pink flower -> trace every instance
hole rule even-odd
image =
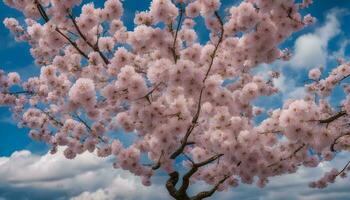
[[[8,74],[8,82],[10,86],[18,84],[21,82],[20,75],[16,72],[12,72]]]
[[[94,83],[91,79],[83,78],[81,78],[76,81],[76,82],[71,88],[69,92],[69,96],[71,100],[72,101],[78,104],[80,104],[88,108],[94,106],[96,102],[96,95]]]
[[[321,75],[321,73],[320,69],[316,68],[309,71],[309,78],[313,80],[319,80],[319,79]]]

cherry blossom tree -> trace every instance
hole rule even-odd
[[[332,160],[337,152],[349,150],[350,130],[348,125],[350,109],[350,95],[341,103],[340,108],[333,108],[327,98],[338,84],[350,75],[350,63],[340,62],[327,78],[319,69],[310,70],[309,77],[313,82],[305,84],[306,95],[304,99],[286,101],[281,109],[267,111],[263,108],[254,106],[254,101],[264,96],[270,96],[279,92],[272,82],[280,73],[272,70],[266,78],[252,72],[263,63],[269,64],[277,60],[287,61],[292,54],[286,49],[279,49],[280,44],[297,31],[312,23],[315,19],[309,14],[302,16],[300,11],[311,4],[312,0],[297,2],[293,0],[246,0],[235,6],[222,8],[220,0],[152,0],[149,10],[135,13],[134,30],[128,30],[121,19],[123,12],[123,2],[119,0],[107,0],[100,9],[92,3],[81,5],[81,0],[3,0],[7,5],[21,11],[26,18],[22,23],[13,18],[6,18],[3,23],[13,34],[17,41],[26,42],[31,46],[30,52],[41,71],[38,76],[22,81],[18,73],[0,73],[0,105],[9,106],[20,127],[30,128],[29,136],[35,140],[46,142],[51,148],[51,153],[55,154],[59,145],[63,146],[65,158],[72,159],[85,151],[96,152],[99,157],[111,157],[115,160],[113,167],[129,171],[142,179],[142,183],[147,186],[151,185],[151,178],[156,172],[168,173],[168,178],[165,185],[169,195],[178,200],[200,200],[211,196],[217,191],[222,191],[239,185],[256,183],[260,187],[264,187],[271,177],[296,172],[301,166],[316,167],[322,162]],[[348,169],[348,162],[343,169],[333,169],[318,181],[310,183],[311,187],[322,188],[335,181],[338,176],[345,177]],[[203,18],[209,33],[209,40],[202,44],[198,41],[196,29],[197,18]],[[190,186],[201,180],[213,188],[193,195],[189,193]],[[137,136],[131,145],[123,144],[123,134],[133,134]],[[267,118],[258,124],[255,119],[260,114],[266,114]],[[344,84],[344,93],[349,94],[350,86]]]

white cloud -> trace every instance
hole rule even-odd
[[[282,74],[281,74],[279,78],[278,79],[274,79],[273,84],[274,82],[275,87],[277,87],[281,92],[283,100],[290,99],[300,99],[304,97],[306,93],[304,89],[304,87],[300,87],[296,86],[295,80]]]
[[[0,157],[0,198],[11,199],[46,199],[97,200],[136,200],[170,199],[164,186],[166,177],[157,175],[153,178],[154,184],[150,187],[144,187],[141,183],[140,179],[127,172],[119,170],[112,169],[111,163],[106,159],[101,159],[92,154],[85,153],[74,160],[66,160],[61,154],[63,149],[60,149],[60,153],[55,155],[46,154],[42,156],[36,155],[28,151],[22,151],[16,152],[9,157]],[[316,168],[301,168],[298,173],[272,178],[266,188],[260,189],[253,185],[242,185],[237,188],[233,188],[226,192],[222,192],[215,194],[214,198],[222,200],[241,199],[250,200],[274,200],[279,199],[290,200],[301,199],[299,200],[329,199],[342,200],[350,196],[350,192],[347,187],[350,183],[350,179],[337,179],[337,182],[324,190],[311,189],[307,186],[310,181],[316,180],[322,176],[324,172],[328,171],[333,167],[340,169],[347,161],[349,154],[341,153],[334,161],[325,163]],[[206,187],[202,184],[197,184],[194,187],[196,192]]]
[[[333,61],[339,58],[341,58],[347,60],[345,53],[346,55],[346,49],[350,43],[350,40],[346,39],[344,39],[339,42],[339,49],[331,54],[329,57],[329,59],[333,60]]]
[[[75,197],[71,198],[71,200],[84,200],[88,199],[95,200],[106,200],[115,199],[130,200],[143,199],[147,200],[156,199],[168,199],[169,197],[167,194],[164,186],[155,184],[150,187],[146,187],[142,185],[139,179],[134,176],[130,175],[125,177],[118,175],[114,179],[112,183],[105,188],[101,188],[93,192],[84,192],[79,195]]]
[[[20,195],[21,198],[38,199],[48,198],[53,199],[68,199],[75,196],[75,199],[101,199],[120,199],[124,200],[141,199],[153,199],[159,196],[167,197],[163,186],[156,185],[149,188],[142,185],[140,179],[127,172],[113,169],[112,164],[108,159],[104,159],[98,158],[95,154],[85,153],[72,160],[67,160],[62,154],[64,148],[59,148],[59,152],[54,155],[48,153],[42,156],[36,155],[26,150],[15,152],[9,157],[0,157],[0,197],[4,197],[7,199],[20,199],[15,195]],[[5,196],[2,195],[2,190],[16,190],[18,194],[14,192]],[[38,191],[37,196],[29,196],[32,189]],[[19,191],[24,192],[21,195]]]
[[[339,34],[341,32],[340,28],[340,24],[338,18],[340,13],[344,12],[338,9],[334,9],[327,15],[325,24],[317,29],[314,33],[306,34],[301,36],[296,40],[294,48],[294,55],[289,63],[291,67],[299,69],[304,68],[312,68],[322,66],[326,66],[328,54],[328,49],[327,51],[329,41]]]
[[[0,162],[0,172],[2,180],[6,180],[15,185],[22,185],[31,184],[38,181],[39,182],[47,180],[50,182],[53,180],[66,178],[67,177],[71,177],[82,172],[93,170],[103,166],[103,159],[97,158],[94,154],[90,154],[86,153],[78,157],[72,162],[69,160],[65,159],[62,153],[62,148],[59,153],[54,155],[49,154],[49,153],[41,157],[37,155],[34,155],[30,152],[25,150],[13,153],[10,158],[3,158],[4,161]],[[44,186],[48,188],[48,185]]]

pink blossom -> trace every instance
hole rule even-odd
[[[320,78],[321,72],[318,68],[316,68],[309,71],[309,78],[313,80],[318,80]]]
[[[289,50],[280,48],[282,43],[294,33],[315,21],[313,17],[301,10],[312,4],[311,0],[299,2],[285,1],[247,0],[221,9],[221,0],[152,0],[149,9],[135,13],[134,28],[126,27],[122,17],[124,0],[104,0],[104,6],[97,8],[92,2],[79,6],[82,0],[62,1],[39,0],[35,2],[28,0],[17,1],[5,0],[6,4],[25,14],[24,22],[11,18],[5,18],[4,23],[16,40],[28,42],[35,63],[40,69],[40,74],[23,81],[18,74],[0,71],[0,105],[9,106],[15,119],[21,127],[28,127],[30,138],[50,144],[54,154],[60,145],[65,148],[63,155],[70,160],[85,152],[113,159],[113,167],[128,171],[139,177],[145,186],[150,186],[153,174],[166,172],[170,177],[166,188],[177,190],[183,182],[176,183],[175,179],[187,179],[179,171],[178,164],[183,164],[184,170],[197,169],[189,179],[190,186],[200,181],[216,187],[217,192],[245,183],[265,187],[271,177],[298,172],[300,166],[317,167],[327,161],[331,161],[339,152],[348,150],[350,140],[348,136],[349,128],[345,125],[349,119],[350,107],[349,86],[343,83],[344,97],[337,106],[328,98],[350,74],[350,63],[343,61],[327,75],[321,78],[321,69],[312,69],[308,74],[311,81],[304,84],[305,94],[303,98],[286,100],[279,109],[277,105],[272,109],[264,108],[260,100],[269,101],[279,91],[275,85],[282,72],[275,71],[269,64],[279,60],[283,63],[292,57]],[[310,183],[310,187],[323,188],[335,181],[338,176],[345,178],[346,174],[334,169],[317,181]],[[201,25],[208,28],[208,41],[199,40],[198,29]],[[193,163],[200,163],[211,159],[204,167],[193,168]],[[133,139],[125,143],[123,134],[131,134]]]
[[[85,78],[81,78],[76,81],[76,82],[71,88],[69,92],[69,96],[72,101],[76,103],[80,104],[86,107],[90,107],[95,105],[96,101],[95,87],[93,81],[90,79]]]

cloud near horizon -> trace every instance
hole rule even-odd
[[[80,200],[140,200],[170,199],[165,189],[164,184],[166,177],[158,174],[152,179],[153,183],[152,187],[146,187],[141,184],[140,178],[121,170],[112,169],[111,160],[98,158],[95,154],[85,153],[72,160],[66,160],[62,154],[64,148],[59,148],[59,152],[55,155],[48,153],[42,156],[34,154],[26,150],[15,152],[10,157],[0,157],[0,199],[10,200],[33,199],[55,199],[59,200],[63,199]],[[350,194],[346,185],[350,184],[350,180],[338,178],[335,184],[331,185],[326,190],[321,190],[308,188],[308,183],[321,177],[325,171],[329,171],[331,167],[342,168],[345,164],[349,155],[341,153],[334,161],[322,164],[317,168],[301,168],[297,173],[283,176],[275,177],[271,179],[267,187],[263,189],[257,189],[255,185],[242,185],[237,188],[233,188],[228,191],[215,194],[214,198],[222,200],[240,199],[249,200],[274,200],[283,198],[285,200],[324,200],[328,199],[341,200],[345,200]],[[195,192],[202,190],[207,187],[201,182],[193,186]],[[288,196],[286,196],[286,190],[288,190]]]

